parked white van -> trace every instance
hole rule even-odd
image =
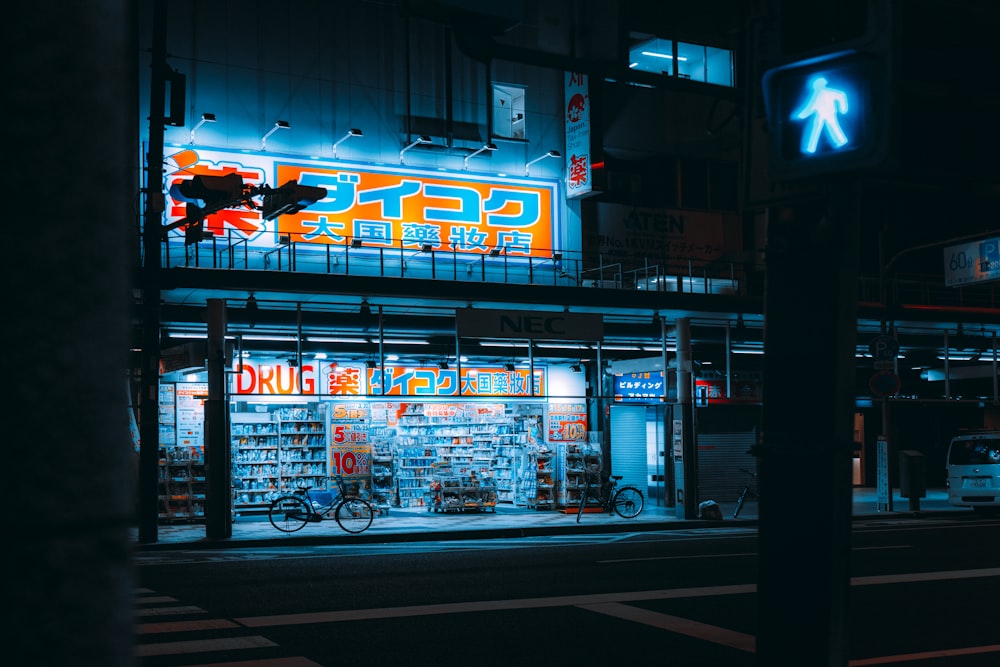
[[[951,505],[971,507],[978,511],[1000,511],[1000,431],[980,431],[961,434],[952,439],[948,449],[947,460],[947,478],[948,500]]]

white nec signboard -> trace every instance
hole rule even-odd
[[[943,256],[945,285],[950,287],[996,280],[1000,279],[1000,238],[993,238],[945,248]]]
[[[510,339],[586,340],[591,341],[603,340],[603,318],[601,314],[580,313],[475,309],[460,309],[456,311],[457,333],[460,337]]]

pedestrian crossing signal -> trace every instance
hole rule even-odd
[[[763,77],[763,89],[768,121],[770,168],[772,176],[780,180],[855,170],[877,166],[887,158],[889,143],[889,82],[884,60],[872,55],[855,51],[842,51],[795,62],[768,70]]]

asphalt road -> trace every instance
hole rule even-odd
[[[174,665],[324,666],[370,664],[415,665],[544,665],[626,663],[741,667],[756,664],[754,646],[758,601],[756,593],[756,532],[751,526],[666,531],[438,542],[150,552],[137,554],[137,654],[142,667]],[[855,521],[850,559],[852,575],[848,616],[850,665],[996,665],[1000,660],[1000,625],[992,622],[1000,586],[1000,521],[962,515],[953,518]]]

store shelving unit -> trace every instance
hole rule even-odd
[[[291,490],[302,483],[318,489],[327,489],[328,460],[328,432],[323,405],[319,404],[306,406],[275,405],[266,412],[234,413],[231,418],[232,473],[234,488],[233,510],[238,514],[249,514],[265,512],[271,499],[277,492]]]
[[[585,490],[588,474],[596,475],[592,483],[600,483],[602,466],[599,447],[582,443],[569,443],[559,448],[565,448],[565,453],[561,458],[559,504],[565,508],[578,508],[581,497]],[[589,503],[597,507],[596,503]]]
[[[382,513],[387,514],[390,507],[399,505],[398,493],[395,482],[392,448],[388,442],[375,440],[372,444],[372,481],[371,486],[372,502]]]
[[[528,506],[540,510],[549,510],[554,509],[556,504],[555,495],[555,471],[552,451],[543,445],[535,449],[530,459],[534,461],[535,485],[535,492],[533,498],[528,498]]]
[[[425,409],[425,404],[409,404],[404,412],[399,415],[393,456],[400,507],[411,507],[426,504],[431,481],[430,475],[445,468],[456,475],[477,476],[480,480],[500,476],[505,482],[512,481],[514,472],[511,463],[514,445],[525,436],[518,431],[516,418],[507,414],[503,405],[472,404],[450,404],[445,407],[438,405]],[[513,500],[513,484],[506,484],[504,497]],[[509,456],[496,456],[503,449]],[[494,484],[494,496],[498,494]]]
[[[159,471],[159,520],[169,522],[204,520],[205,496],[205,473],[203,448],[198,446],[162,447]]]
[[[432,474],[425,501],[428,511],[443,512],[495,512],[497,501],[497,488],[490,478],[481,479],[476,475],[457,475],[448,473]]]

